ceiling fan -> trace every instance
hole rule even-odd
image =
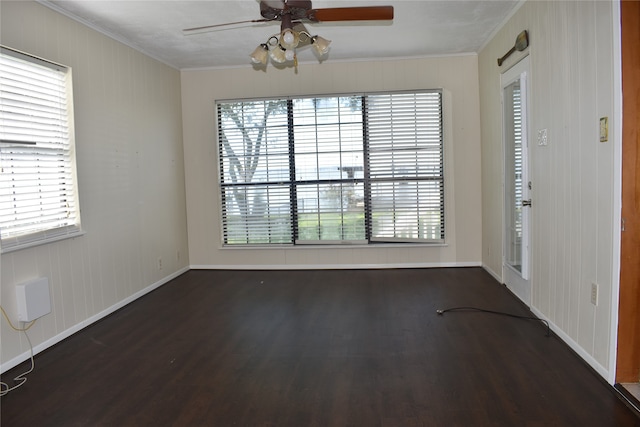
[[[337,22],[342,21],[369,21],[392,20],[394,16],[393,6],[376,6],[325,8],[313,9],[311,0],[260,0],[260,7],[261,19],[234,22],[184,29],[182,34],[189,35],[204,32],[223,26],[245,23],[253,23],[277,21],[281,21],[281,28],[280,32],[269,37],[267,41],[259,45],[251,55],[251,59],[254,64],[266,65],[268,58],[279,65],[290,61],[297,67],[297,59],[296,48],[312,44],[319,57],[328,54],[330,41],[317,35],[311,35],[303,23]]]

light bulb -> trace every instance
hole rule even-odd
[[[289,28],[288,28],[281,32],[280,43],[285,49],[292,49],[298,46],[300,39],[300,35],[296,32]]]
[[[294,41],[294,37],[291,31],[288,31],[284,33],[283,37],[284,41],[287,45],[291,45]]]
[[[289,49],[285,51],[285,57],[287,61],[291,61],[294,59],[295,55],[295,51],[291,49]]]

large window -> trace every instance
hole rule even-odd
[[[223,237],[225,245],[302,244],[396,242],[444,242],[444,198],[442,100],[441,90],[430,91],[336,96],[217,102]]]
[[[73,149],[71,93],[71,75],[67,68],[3,47],[0,53],[0,240],[3,252],[80,234],[80,220],[75,181],[75,165]]]

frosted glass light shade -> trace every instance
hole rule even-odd
[[[276,46],[269,51],[269,54],[272,60],[277,63],[282,63],[286,61],[285,52],[286,51],[279,46]]]
[[[267,63],[268,55],[268,48],[266,44],[261,44],[255,49],[251,55],[251,59],[253,63],[257,64],[261,64],[265,65]]]
[[[319,55],[324,55],[328,53],[331,41],[324,38],[320,36],[314,36],[312,39],[313,46],[316,51]]]

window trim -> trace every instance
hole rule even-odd
[[[67,117],[68,147],[65,151],[68,162],[68,171],[73,188],[70,194],[74,204],[74,223],[57,227],[42,229],[31,233],[12,236],[0,239],[0,253],[4,254],[46,244],[81,236],[86,234],[81,225],[81,215],[80,211],[75,142],[75,137],[72,68],[19,50],[17,50],[0,44],[0,50],[2,54],[59,72],[64,73],[65,84],[64,85],[67,108]]]
[[[455,233],[455,227],[451,222],[451,215],[448,202],[453,183],[444,184],[452,180],[447,166],[451,161],[449,152],[451,148],[447,142],[448,128],[446,117],[449,113],[447,92],[442,88],[432,88],[430,89],[412,89],[392,91],[350,92],[345,93],[286,95],[282,96],[218,99],[214,101],[214,108],[216,119],[215,127],[218,153],[222,154],[220,139],[220,117],[218,107],[218,103],[247,103],[259,101],[285,101],[289,103],[296,99],[315,98],[350,97],[360,97],[366,100],[369,96],[382,95],[391,95],[435,93],[439,93],[440,169],[441,173],[439,178],[430,180],[439,180],[442,184],[440,196],[442,235],[441,239],[410,238],[404,237],[375,237],[371,235],[372,229],[370,225],[371,217],[371,207],[365,207],[365,226],[368,230],[365,239],[353,240],[297,240],[296,223],[297,214],[292,214],[292,220],[293,238],[291,242],[281,243],[251,243],[231,244],[225,243],[224,204],[224,197],[223,188],[227,186],[222,177],[224,159],[219,155],[218,162],[218,187],[222,203],[220,207],[220,219],[219,224],[221,235],[221,248],[237,250],[244,249],[275,249],[285,247],[312,248],[369,247],[397,247],[401,246],[420,247],[447,247],[449,236]],[[363,155],[369,157],[367,153],[370,147],[367,132],[367,115],[364,102],[362,107],[363,119],[364,146]],[[291,192],[295,193],[296,186],[302,181],[294,180],[295,176],[289,183],[291,187]],[[365,186],[370,187],[372,180],[367,176],[358,180],[363,182]],[[295,196],[290,199],[291,209],[297,211],[295,204]],[[363,162],[364,168],[368,173],[369,165],[369,160]],[[388,182],[400,182],[389,177]],[[289,123],[289,131],[293,132],[293,126]],[[418,182],[426,179],[417,177]],[[289,155],[292,161],[295,156]],[[447,226],[445,231],[445,224],[452,224]],[[367,194],[371,195],[369,188]]]

